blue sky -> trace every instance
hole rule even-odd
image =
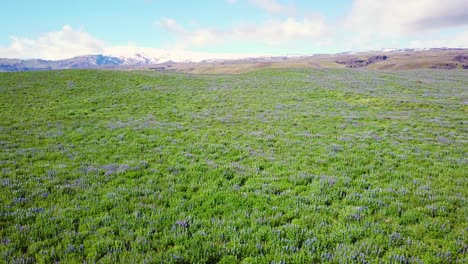
[[[55,59],[91,53],[122,53],[143,49],[190,51],[203,53],[276,55],[330,53],[392,48],[468,47],[468,0],[390,0],[386,1],[372,0],[331,0],[327,1],[297,0],[207,0],[201,1],[131,0],[69,1],[47,0],[38,1],[16,0],[2,3],[2,23],[0,27],[0,57],[38,58]]]

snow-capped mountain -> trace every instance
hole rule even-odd
[[[196,52],[181,50],[171,50],[139,47],[127,46],[113,46],[102,51],[102,54],[79,56],[67,59],[55,60],[31,59],[0,59],[0,71],[22,71],[45,70],[66,69],[79,68],[83,69],[90,68],[116,68],[138,66],[158,64],[169,62],[186,62],[217,61],[241,59],[251,58],[260,56],[250,55],[225,54],[215,53]]]
[[[177,52],[161,50],[156,50],[150,49],[150,54],[140,51],[135,53],[121,52],[115,51],[103,54],[79,56],[68,59],[60,60],[52,60],[30,59],[25,60],[17,59],[0,59],[0,71],[23,71],[46,70],[69,69],[107,68],[113,68],[139,66],[170,62],[190,62],[213,61],[219,61],[233,59],[248,58],[245,56],[239,56],[228,54],[207,54],[191,52]]]
[[[11,59],[0,59],[0,71],[24,71],[45,70],[68,69],[82,69],[91,68],[112,67],[116,67],[124,64],[124,60],[120,58],[101,55],[87,55],[85,56],[80,56],[68,59],[60,60],[49,60],[31,59],[27,60]]]
[[[119,56],[119,59],[123,61],[121,65],[142,65],[155,64],[160,62],[160,59],[158,58],[151,57],[147,55],[138,53],[134,55],[126,57],[124,56]]]
[[[116,46],[105,49],[102,55],[116,57],[126,60],[125,65],[130,65],[164,63],[169,61],[178,62],[196,62],[216,60],[229,60],[242,59],[256,57],[256,58],[261,57],[257,54],[234,54],[216,53],[198,52],[183,50],[178,50],[160,49],[140,47],[124,46]]]
[[[19,59],[0,59],[0,71],[27,71],[46,70],[69,69],[87,69],[91,68],[108,69],[129,69],[133,68],[164,69],[168,68],[175,69],[173,64],[189,62],[188,67],[194,67],[191,63],[203,62],[224,65],[224,62],[231,61],[230,63],[255,63],[264,62],[277,63],[286,60],[301,60],[309,58],[312,62],[316,56],[287,55],[283,56],[264,56],[208,53],[144,48],[113,47],[111,50],[105,50],[102,54],[79,56],[68,59],[56,60],[29,59],[25,60]],[[376,62],[380,62],[390,58],[399,57],[399,62],[405,61],[413,63],[407,67],[426,68],[451,68],[449,69],[461,68],[466,69],[468,66],[464,61],[459,61],[458,56],[466,56],[465,49],[435,48],[429,49],[388,49],[378,51],[356,52],[348,52],[336,54],[330,54],[318,58],[327,59],[332,63],[344,64],[350,67],[365,67]],[[432,60],[432,64],[425,63],[418,66],[412,66],[415,58],[426,54]],[[321,65],[317,62],[310,65]]]

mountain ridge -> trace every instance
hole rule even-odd
[[[334,54],[297,55],[271,56],[256,57],[240,56],[236,57],[203,59],[188,56],[187,58],[172,56],[168,54],[164,54],[159,57],[147,55],[143,52],[138,52],[131,56],[120,56],[99,54],[78,56],[67,59],[55,60],[33,59],[20,59],[0,58],[0,72],[76,69],[120,69],[127,70],[136,69],[159,70],[170,70],[199,73],[228,73],[243,72],[239,67],[252,69],[270,67],[303,67],[326,68],[365,68],[385,70],[399,70],[424,68],[441,69],[468,69],[468,49],[452,48],[433,48],[431,49],[387,49],[378,51],[356,52],[345,52]]]

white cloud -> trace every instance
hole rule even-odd
[[[234,24],[228,27],[204,27],[192,23],[188,28],[174,19],[166,17],[160,19],[154,24],[173,35],[172,51],[139,47],[135,44],[115,47],[107,44],[83,30],[66,25],[59,30],[42,34],[36,38],[12,36],[10,45],[0,47],[0,58],[20,58],[63,59],[81,55],[98,54],[117,55],[122,54],[126,56],[141,53],[153,54],[160,56],[176,57],[180,59],[184,56],[202,58],[215,58],[214,55],[225,58],[227,54],[200,54],[187,52],[192,48],[202,47],[206,49],[223,45],[230,47],[237,45],[250,47],[254,50],[270,45],[266,50],[278,50],[283,47],[286,53],[296,47],[319,48],[319,52],[355,50],[375,50],[385,48],[406,48],[459,47],[468,48],[468,0],[446,0],[442,2],[434,0],[390,0],[386,1],[368,0],[355,0],[349,13],[344,20],[345,24],[328,24],[322,15],[303,17],[282,14],[292,8],[273,0],[248,0],[271,13],[281,12],[282,16],[272,16],[267,20],[255,23],[249,22]]]
[[[30,58],[53,59],[64,59],[79,55],[94,54],[101,53],[104,47],[104,43],[101,41],[93,37],[88,33],[82,30],[76,30],[66,24],[61,30],[44,34],[35,39],[25,38],[14,36],[10,37],[12,42],[9,46],[5,47],[0,46],[0,57],[15,58]]]
[[[184,28],[180,25],[178,24],[176,20],[170,18],[162,17],[156,24],[160,26],[164,29],[170,32],[178,34],[184,34],[186,33]]]
[[[250,0],[251,3],[268,12],[268,13],[275,14],[293,14],[297,11],[294,5],[285,5],[275,0]]]
[[[250,23],[232,26],[231,28],[223,29],[216,29],[202,28],[191,31],[184,28],[173,19],[163,18],[157,24],[177,36],[177,40],[175,46],[179,48],[184,48],[194,46],[202,46],[220,44],[228,42],[252,42],[273,45],[281,45],[293,42],[307,40],[316,40],[322,37],[328,36],[330,30],[322,17],[317,16],[315,17],[301,19],[291,18],[280,20],[269,20],[259,24]]]
[[[468,0],[390,0],[386,1],[368,0],[355,0],[352,5],[352,9],[345,20],[345,29],[365,35],[379,35],[386,36],[413,35],[447,27],[453,27],[463,25],[468,23]]]
[[[284,20],[270,20],[258,25],[250,24],[252,25],[245,25],[234,27],[231,32],[233,38],[240,41],[249,41],[262,42],[266,44],[275,45],[287,44],[292,41],[297,41],[318,39],[327,35],[328,34],[328,30],[324,20],[317,18],[305,18],[301,20],[294,18],[288,18]]]
[[[7,47],[0,46],[0,58],[10,58],[29,59],[34,58],[55,60],[66,59],[81,55],[102,54],[110,56],[117,56],[130,57],[139,54],[144,54],[158,59],[161,61],[184,61],[188,60],[195,61],[199,61],[207,59],[233,59],[257,56],[253,54],[206,53],[200,52],[195,52],[179,49],[169,50],[147,47],[142,47],[133,43],[123,46],[116,46],[106,45],[101,41],[83,30],[76,30],[66,24],[61,30],[47,33],[41,35],[36,39],[17,37],[11,37],[11,44]],[[198,45],[205,43],[212,33],[200,30],[192,36],[190,41]],[[186,31],[173,20],[169,19],[164,19],[162,24],[176,32],[184,32]]]
[[[216,30],[206,28],[202,28],[194,30],[189,30],[185,28],[181,25],[175,20],[171,18],[165,18],[165,17],[154,23],[159,26],[168,32],[177,36],[178,38],[177,42],[174,46],[179,49],[187,48],[185,47],[190,46],[203,46],[205,45],[219,43],[220,39],[218,38],[218,34],[216,34]]]
[[[237,0],[227,0],[225,1],[229,4],[233,4],[237,3]]]
[[[465,30],[457,34],[452,37],[443,39],[435,37],[433,37],[429,39],[415,40],[410,42],[409,44],[409,48],[430,48],[439,47],[462,48],[468,48],[468,29]]]

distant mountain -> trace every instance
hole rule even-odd
[[[0,58],[0,71],[8,72],[23,71],[53,70],[66,69],[85,69],[102,68],[106,69],[123,68],[130,68],[139,66],[150,65],[161,63],[173,63],[171,54],[164,54],[159,58],[146,55],[142,53],[136,53],[135,55],[129,56],[109,56],[100,54],[98,55],[90,55],[74,57],[69,59],[57,60],[28,59],[28,60]],[[178,58],[178,62],[196,62],[197,58],[191,59],[186,59]]]
[[[138,53],[133,56],[125,57],[124,56],[118,57],[123,61],[122,65],[142,65],[155,64],[161,61],[157,58],[151,57],[144,54],[143,54]]]
[[[161,51],[148,50],[116,51],[107,54],[89,55],[60,60],[51,60],[31,59],[27,60],[15,59],[0,59],[0,72],[30,71],[68,69],[150,69],[159,71],[166,70],[200,73],[237,73],[261,68],[278,67],[349,68],[364,68],[386,70],[431,69],[468,69],[468,49],[435,48],[431,49],[387,49],[378,51],[358,52],[347,52],[335,54],[318,54],[310,56],[291,55],[283,56],[264,56],[264,57],[228,54],[208,54],[191,52]]]
[[[92,68],[98,66],[121,65],[125,62],[123,59],[114,57],[99,55],[90,55],[86,56],[75,57],[70,59],[56,61],[59,68],[67,69],[72,68]]]
[[[126,61],[121,58],[99,55],[88,55],[86,56],[81,56],[68,59],[60,60],[48,60],[32,59],[28,60],[10,59],[0,59],[0,71],[29,71],[46,70],[69,69],[75,69],[98,68],[109,66],[115,66],[124,65]]]
[[[232,60],[254,57],[256,56],[229,54],[216,54],[197,52],[170,50],[164,50],[143,48],[145,49],[121,49],[111,50],[104,54],[79,56],[68,59],[56,60],[28,59],[27,60],[6,58],[0,58],[0,71],[28,71],[47,70],[70,69],[83,69],[96,68],[105,69],[128,68],[140,68],[151,65],[166,63],[166,64],[177,63],[194,63],[204,61],[221,62],[219,61]]]

